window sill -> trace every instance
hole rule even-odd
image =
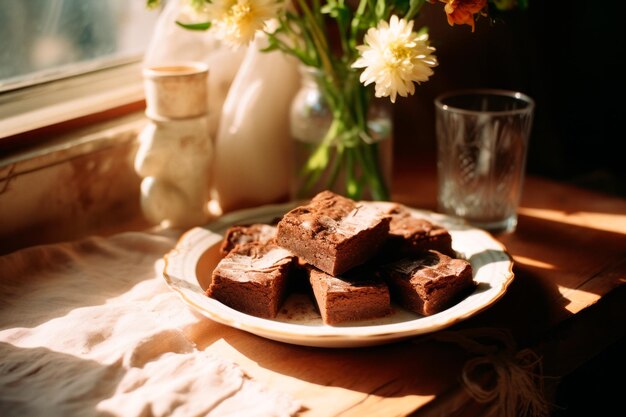
[[[30,131],[127,105],[144,99],[143,81],[140,61],[65,79],[0,94],[0,144],[14,136]]]

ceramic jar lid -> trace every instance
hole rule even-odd
[[[143,69],[144,85],[146,97],[146,115],[151,118],[163,118],[182,119],[206,115],[208,108],[207,91],[208,65],[198,62],[174,64],[148,67]]]

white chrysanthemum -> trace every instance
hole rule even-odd
[[[214,0],[208,4],[206,10],[212,21],[213,28],[216,32],[219,38],[231,44],[236,45],[246,44],[253,40],[255,35],[258,30],[263,30],[267,22],[271,19],[277,17],[281,6],[277,0]]]
[[[359,79],[365,86],[375,82],[375,96],[380,97],[390,97],[391,101],[395,103],[397,94],[404,97],[415,92],[415,83],[425,82],[433,73],[432,67],[437,66],[437,59],[432,53],[436,50],[428,45],[428,33],[418,34],[413,31],[413,21],[408,22],[393,15],[389,23],[382,21],[374,28],[370,28],[364,38],[364,45],[358,46],[360,57],[351,67],[364,69]]]

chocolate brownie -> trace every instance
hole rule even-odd
[[[407,309],[424,316],[432,315],[450,307],[469,294],[470,290],[474,288],[475,284],[473,280],[471,263],[462,259],[454,259],[437,251],[429,250],[417,256],[408,257],[385,265],[381,268],[382,274],[390,288],[392,299]]]
[[[263,244],[257,242],[238,245],[223,258],[219,262],[212,274],[212,282],[206,291],[207,295],[239,311],[259,317],[272,318],[276,316],[286,295],[288,273],[293,263],[294,257],[289,251],[274,244]]]
[[[418,254],[426,250],[435,250],[452,257],[456,257],[456,253],[452,248],[452,238],[448,230],[441,226],[419,217],[412,213],[407,207],[397,203],[377,202],[365,202],[362,204],[369,204],[373,205],[383,212],[391,217],[389,234],[389,238],[384,247],[383,253],[387,256],[401,257],[413,254]]]
[[[271,242],[276,236],[276,227],[272,225],[259,223],[257,224],[231,226],[226,232],[220,248],[220,253],[224,256],[226,255],[237,245],[254,242],[267,243]]]
[[[353,200],[328,191],[324,191],[315,196],[308,204],[297,207],[285,214],[278,224],[277,239],[278,244],[289,250],[304,261],[333,276],[338,276],[352,268],[367,261],[377,252],[388,237],[390,218],[371,205],[358,204]]]
[[[377,318],[385,316],[391,312],[389,292],[385,282],[359,267],[340,277],[334,277],[314,268],[310,268],[309,278],[316,302],[324,323],[330,325]]]

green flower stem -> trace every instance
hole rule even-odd
[[[349,111],[332,113],[338,117],[334,117],[325,136],[317,146],[301,170],[303,185],[300,191],[300,197],[306,196],[314,186],[318,184],[323,174],[327,173],[325,184],[327,189],[334,189],[341,172],[345,178],[345,190],[348,197],[360,200],[366,187],[374,200],[389,200],[388,188],[383,178],[379,164],[377,143],[370,144],[364,141],[359,135],[364,135],[365,126],[356,126]]]
[[[389,200],[390,197],[388,188],[382,179],[383,178],[378,161],[379,152],[378,151],[378,144],[362,144],[356,148],[361,151],[357,153],[360,162],[364,168],[365,179],[366,179],[372,194],[372,198],[376,200]]]
[[[306,195],[319,180],[321,176],[328,168],[329,161],[339,165],[340,158],[335,157],[331,158],[330,153],[333,147],[333,143],[336,139],[342,129],[340,120],[334,118],[325,136],[312,154],[302,168],[300,175],[304,180],[304,184],[301,190],[299,190],[299,194]],[[333,186],[329,184],[329,189]]]
[[[326,186],[327,189],[332,189],[336,182],[341,171],[342,164],[340,162],[343,157],[345,147],[341,146],[335,146],[335,153],[331,170]]]
[[[368,0],[361,0],[354,15],[351,25],[351,30],[349,43],[352,51],[356,51],[357,41],[357,36],[363,24],[364,17],[364,13],[368,4]]]
[[[341,120],[334,118],[325,136],[316,150],[311,156],[306,164],[306,168],[310,170],[317,170],[324,169],[328,163],[328,149],[340,134],[343,128]]]
[[[306,18],[308,18],[310,23],[310,29],[312,33],[312,38],[319,56],[322,66],[327,74],[331,76],[333,80],[336,79],[334,68],[328,54],[329,49],[324,32],[319,25],[318,21],[305,0],[297,0]]]
[[[355,174],[356,167],[355,166],[355,156],[352,148],[348,148],[349,152],[345,152],[345,159],[346,181],[346,192],[349,197],[357,199],[361,197],[361,188]]]

